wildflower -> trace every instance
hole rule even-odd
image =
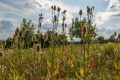
[[[83,68],[80,68],[80,76],[84,77],[82,76],[84,76],[84,72]]]
[[[38,44],[36,46],[36,51],[39,52],[41,51],[41,46],[42,45]]]

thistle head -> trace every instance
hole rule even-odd
[[[41,51],[41,46],[42,45],[38,44],[36,46],[36,51],[39,52]]]
[[[90,10],[91,10],[89,6],[87,6],[87,13],[90,14]]]
[[[60,6],[59,8],[58,6],[57,11],[60,12],[61,10]]]
[[[67,26],[66,22],[65,24],[65,28]]]
[[[82,31],[84,35],[85,33],[86,35],[87,30],[86,26],[84,26]]]
[[[53,6],[51,6],[51,9],[53,9]]]
[[[56,5],[55,4],[53,8],[55,12],[56,9]]]
[[[19,37],[21,38],[22,37],[22,33],[24,32],[20,31],[19,32]]]
[[[15,35],[18,35],[20,30],[18,29],[20,28],[16,28],[15,33]]]
[[[64,9],[63,14],[66,14],[67,10],[65,10]]]
[[[82,14],[82,10],[80,10],[79,13],[80,17]]]

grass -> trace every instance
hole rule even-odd
[[[117,44],[111,43],[107,43],[109,44],[93,44],[90,46],[90,50],[89,55],[90,53],[90,58],[88,58],[88,55],[85,55],[85,65],[84,67],[83,50],[81,47],[81,45],[69,45],[64,47],[64,51],[62,48],[63,47],[55,47],[54,51],[54,55],[53,52],[51,51],[53,51],[51,47],[49,48],[43,49],[39,52],[38,52],[33,48],[25,50],[25,49],[20,50],[19,54],[17,49],[11,49],[4,51],[3,50],[3,55],[4,56],[0,57],[0,72],[1,70],[0,76],[0,80],[79,80],[77,79],[82,80],[84,79],[89,80],[120,80],[120,46]],[[85,68],[85,73],[84,71]]]

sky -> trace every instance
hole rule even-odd
[[[5,39],[12,36],[14,34],[14,30],[18,27],[19,27],[21,23],[23,18],[25,18],[29,20],[32,20],[35,25],[35,26],[37,30],[38,22],[38,15],[41,13],[43,13],[44,18],[43,22],[43,26],[42,30],[44,33],[47,29],[52,27],[50,19],[51,17],[51,9],[50,9],[52,5],[58,5],[62,10],[66,9],[67,11],[67,18],[66,22],[68,26],[67,27],[67,31],[71,26],[70,27],[71,21],[71,19],[79,16],[78,13],[81,8],[83,11],[84,16],[86,16],[86,7],[89,6],[93,6],[95,7],[94,14],[93,24],[96,24],[96,30],[98,35],[103,36],[106,38],[108,38],[115,32],[120,33],[120,0],[0,0],[0,40],[3,39]],[[59,31],[61,30],[60,26],[59,28],[58,27]]]

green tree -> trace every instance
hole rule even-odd
[[[100,44],[104,43],[104,41],[105,41],[103,36],[99,36],[98,39],[98,40]]]
[[[23,34],[24,47],[27,47],[32,46],[32,37],[34,34],[34,29],[35,29],[34,25],[31,20],[28,20],[28,21],[24,18],[21,24],[21,27],[24,28],[25,28],[25,30]]]
[[[95,34],[97,34],[95,33],[95,25],[90,25],[90,24],[88,24],[87,20],[85,18],[81,20],[78,19],[77,17],[75,20],[74,20],[75,22],[74,22],[74,25],[72,25],[72,27],[70,29],[71,32],[70,33],[72,34],[73,37],[80,38],[81,40],[83,40],[83,35],[82,35],[83,28],[85,25],[91,28],[89,28],[89,32],[91,33],[89,34],[90,39],[92,39],[93,37],[95,37]],[[85,35],[88,36],[88,34]],[[86,24],[87,24],[87,25]]]

